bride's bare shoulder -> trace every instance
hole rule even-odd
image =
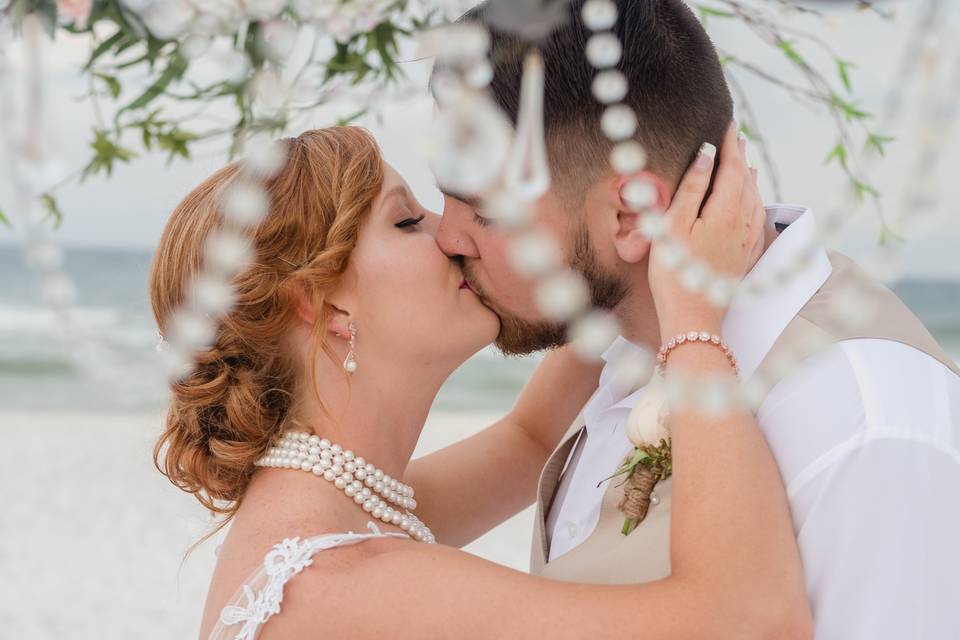
[[[301,638],[366,637],[365,618],[386,617],[403,588],[403,576],[414,568],[418,560],[425,557],[420,548],[428,545],[397,537],[378,537],[365,540],[358,544],[339,546],[316,553],[311,559],[311,563],[285,584],[280,613],[270,618],[257,640],[269,640],[293,637]]]
[[[498,625],[495,616],[484,616],[483,611],[508,611],[517,594],[530,593],[531,582],[546,582],[443,545],[430,545],[403,539],[372,539],[361,544],[318,554],[315,562],[287,585],[280,615],[274,616],[265,627],[261,640],[291,637],[330,638],[330,624],[341,625],[340,637],[362,638],[463,638],[496,637]]]

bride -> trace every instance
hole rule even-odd
[[[409,462],[431,404],[443,381],[465,360],[496,338],[499,319],[466,284],[459,264],[443,255],[432,236],[439,217],[420,207],[399,175],[383,161],[371,136],[357,127],[312,130],[285,141],[286,167],[265,184],[272,210],[253,235],[254,260],[234,281],[238,304],[219,324],[214,346],[198,354],[193,372],[174,383],[164,432],[157,445],[158,464],[170,480],[231,522],[208,590],[200,638],[650,638],[809,638],[812,633],[800,564],[780,475],[752,416],[743,410],[711,419],[684,408],[670,417],[674,457],[671,576],[655,583],[615,586],[556,582],[513,571],[456,549],[531,504],[540,467],[596,386],[598,367],[581,363],[565,347],[546,356],[509,414],[479,434],[437,453]],[[174,211],[162,235],[150,275],[151,301],[159,327],[165,328],[200,263],[205,237],[218,225],[217,197],[239,174],[234,162],[201,183]],[[675,233],[714,268],[745,271],[747,253],[761,231],[754,202],[700,210],[713,160],[692,164],[666,215]],[[680,330],[718,327],[723,312],[704,303],[651,261],[650,273],[664,336]],[[673,351],[666,366],[693,375],[735,375],[723,353],[709,344]]]

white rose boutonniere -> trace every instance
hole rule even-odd
[[[628,437],[636,447],[612,476],[625,475],[624,496],[618,506],[625,516],[622,533],[627,536],[646,516],[652,500],[652,492],[657,482],[670,476],[672,472],[671,441],[667,420],[667,395],[664,381],[661,375],[654,375],[643,394],[628,416],[626,427]]]

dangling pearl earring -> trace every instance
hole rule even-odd
[[[357,369],[357,363],[355,357],[356,335],[357,333],[355,324],[351,321],[348,327],[349,328],[350,336],[349,350],[343,365],[344,369],[350,374],[353,374]]]

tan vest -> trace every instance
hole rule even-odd
[[[548,564],[545,520],[566,462],[577,441],[583,425],[581,414],[543,468],[539,482],[531,560],[531,572],[548,578],[585,583],[611,584],[638,583],[662,579],[670,574],[669,546],[672,478],[659,482],[655,489],[660,501],[628,537],[621,533],[624,516],[616,507],[624,493],[617,480],[608,482],[596,528],[583,543]],[[828,279],[786,327],[756,370],[768,391],[786,374],[785,368],[776,366],[777,362],[802,360],[839,341],[857,338],[876,338],[900,342],[926,353],[960,375],[960,371],[919,320],[891,291],[871,279],[847,257],[834,252],[827,252],[833,269]],[[845,319],[844,306],[851,300],[864,312]]]

